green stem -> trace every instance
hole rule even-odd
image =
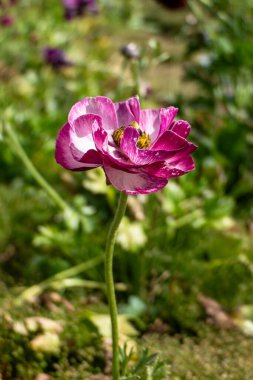
[[[120,74],[118,80],[118,82],[116,90],[116,97],[120,100],[123,93],[123,91],[125,80],[125,73],[129,63],[127,59],[124,59],[122,63]]]
[[[140,98],[141,97],[140,84],[140,65],[139,61],[133,61],[131,64],[131,68],[132,76],[134,84],[134,88],[137,95],[138,94]]]
[[[21,303],[32,298],[37,296],[47,289],[51,287],[53,283],[64,280],[71,277],[75,276],[88,270],[94,267],[99,264],[103,261],[103,256],[99,256],[77,265],[73,267],[57,273],[49,278],[43,281],[38,284],[32,286],[23,291],[17,299],[17,303]]]
[[[108,301],[109,305],[111,322],[112,340],[113,352],[113,364],[112,368],[113,380],[119,380],[119,356],[118,337],[117,308],[115,292],[113,276],[113,255],[116,236],[117,231],[121,221],[125,213],[127,201],[127,194],[121,192],[120,195],[116,212],[108,233],[106,246],[105,257],[105,280],[106,284]]]
[[[45,190],[55,203],[55,204],[63,210],[68,210],[72,211],[70,207],[67,204],[58,194],[48,183],[38,171],[28,157],[26,153],[19,142],[15,130],[9,125],[11,124],[6,124],[5,129],[11,141],[12,146],[15,148],[15,152],[20,158],[30,173],[40,186]]]

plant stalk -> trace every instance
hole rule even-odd
[[[134,84],[135,93],[139,95],[140,100],[141,100],[141,96],[140,73],[140,62],[138,61],[133,61],[131,64],[131,71]]]
[[[5,129],[11,141],[12,146],[15,148],[15,152],[20,158],[30,173],[37,182],[48,194],[58,207],[62,209],[64,211],[67,209],[71,210],[69,206],[67,204],[49,184],[44,178],[38,171],[33,164],[19,142],[15,131],[11,126],[10,124],[6,124]]]
[[[117,307],[115,291],[113,276],[113,256],[116,234],[123,216],[124,216],[126,208],[127,200],[127,194],[121,192],[119,198],[117,209],[113,220],[108,233],[106,245],[105,258],[105,278],[107,293],[111,321],[112,341],[113,352],[112,367],[112,380],[119,380],[120,373],[119,368],[119,357],[118,334]]]

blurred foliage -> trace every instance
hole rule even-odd
[[[246,215],[252,215],[252,144],[253,140],[252,127],[252,107],[253,93],[250,85],[253,75],[251,56],[252,46],[252,31],[253,5],[251,1],[245,1],[243,7],[239,2],[231,0],[226,2],[201,0],[190,2],[193,15],[192,25],[185,26],[185,34],[190,40],[187,48],[185,57],[189,63],[186,64],[186,80],[192,80],[200,85],[201,92],[190,101],[191,108],[198,110],[195,117],[196,121],[201,129],[200,134],[204,133],[206,141],[212,154],[212,159],[204,152],[205,156],[202,169],[210,170],[210,165],[212,161],[223,177],[223,187],[225,192],[230,194],[238,204],[238,212],[244,214],[247,209]]]
[[[252,334],[252,313],[242,312],[253,308],[253,244],[252,240],[253,222],[252,109],[253,93],[252,89],[253,71],[252,63],[253,1],[189,0],[187,6],[175,11],[164,7],[154,0],[142,1],[125,0],[121,2],[100,0],[98,15],[87,14],[67,22],[64,18],[64,11],[60,0],[44,1],[20,0],[15,3],[7,1],[0,2],[1,16],[12,16],[12,25],[0,25],[0,103],[1,119],[0,124],[1,164],[0,181],[0,270],[1,277],[0,373],[3,379],[33,379],[41,372],[48,372],[56,379],[80,379],[92,372],[111,372],[106,366],[100,329],[87,317],[83,323],[82,314],[64,312],[61,305],[48,312],[43,304],[37,309],[24,303],[42,297],[46,291],[54,289],[79,306],[83,302],[91,302],[94,313],[106,314],[103,281],[103,256],[107,227],[115,209],[117,195],[114,189],[106,185],[104,175],[100,169],[82,173],[70,173],[57,166],[54,160],[54,144],[59,128],[66,121],[68,110],[78,100],[86,96],[104,95],[119,101],[136,93],[138,84],[143,107],[160,107],[172,104],[180,108],[179,117],[191,121],[192,127],[191,139],[200,146],[195,155],[196,171],[179,179],[172,180],[162,192],[148,196],[130,197],[127,212],[119,233],[115,261],[115,279],[118,284],[119,311],[129,317],[137,330],[142,333],[154,329],[158,320],[166,333],[181,335],[169,339],[163,351],[167,369],[156,357],[139,348],[135,365],[131,364],[132,357],[125,351],[122,361],[129,362],[128,379],[140,376],[155,380],[165,378],[195,379],[197,367],[199,379],[220,379],[222,373],[235,380],[251,378],[253,369],[246,357],[252,342],[238,333],[225,333],[219,338],[217,333],[202,330],[205,313],[198,301],[199,294],[203,294],[218,301],[230,315],[240,315],[241,330],[246,334]],[[65,327],[59,338],[60,351],[51,354],[32,351],[30,343],[35,334],[21,335],[11,328],[12,324],[3,312],[5,308],[14,320],[21,322],[28,316],[41,315],[64,321]],[[8,134],[9,122],[28,158],[64,202],[61,208],[36,178]],[[44,49],[48,47],[61,49],[70,65],[56,68],[45,60]],[[136,44],[137,57],[133,58],[121,55],[122,47],[132,42]],[[233,364],[233,348],[242,345],[242,361],[238,368]],[[218,347],[227,365],[222,366],[213,347]],[[134,373],[139,361],[146,364]],[[245,377],[238,371],[246,367]],[[149,340],[148,346],[157,345]]]

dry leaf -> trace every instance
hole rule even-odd
[[[236,327],[231,317],[223,310],[221,305],[219,303],[212,299],[204,296],[205,295],[199,295],[198,299],[200,303],[204,309],[208,317],[208,322],[216,326],[217,327],[224,329],[228,329]]]

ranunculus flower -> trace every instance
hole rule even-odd
[[[174,107],[155,109],[148,109],[140,110],[140,105],[138,97],[134,97],[122,102],[114,103],[108,98],[99,96],[94,98],[85,98],[74,105],[69,112],[68,120],[59,133],[56,144],[56,161],[66,169],[77,171],[82,171],[102,166],[109,183],[119,190],[131,194],[144,194],[158,191],[165,186],[170,178],[180,176],[194,169],[194,164],[191,154],[197,147],[186,140],[191,128],[188,122],[181,120],[174,122],[178,109]]]

